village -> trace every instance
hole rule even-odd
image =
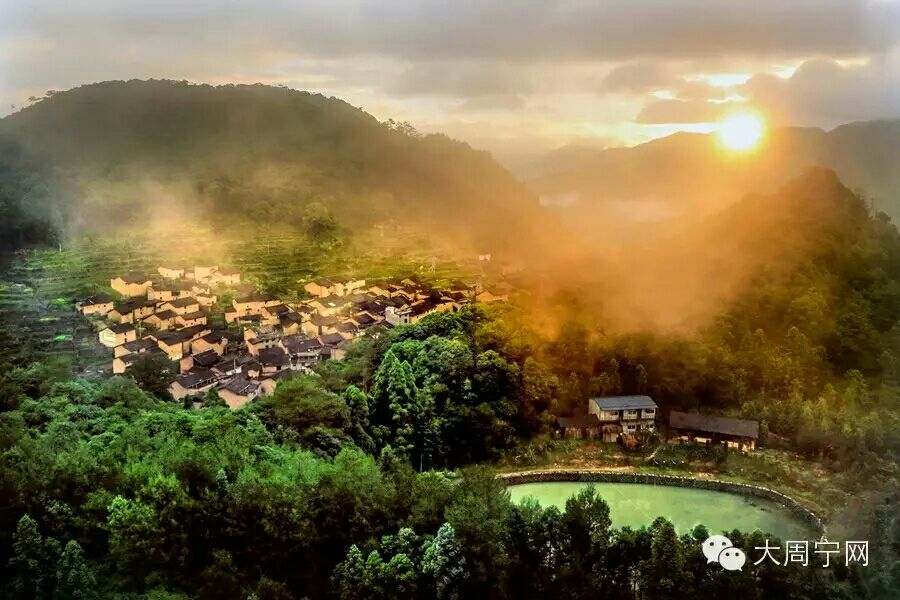
[[[206,392],[213,389],[234,410],[261,396],[271,394],[280,380],[296,372],[308,372],[320,361],[343,358],[348,343],[374,327],[389,328],[415,322],[437,311],[455,311],[472,302],[488,303],[506,300],[509,293],[491,293],[478,282],[455,281],[439,290],[411,276],[398,281],[371,281],[355,277],[317,278],[302,285],[307,299],[289,303],[271,294],[259,293],[254,286],[244,283],[238,270],[214,265],[189,267],[159,266],[156,274],[126,273],[110,279],[111,293],[91,295],[76,302],[77,310],[97,325],[99,342],[112,351],[111,372],[125,374],[137,360],[155,353],[177,364],[178,373],[169,390],[176,400],[195,398],[198,403]]]
[[[97,323],[99,343],[112,350],[111,373],[124,374],[137,360],[155,354],[176,363],[178,372],[169,389],[174,399],[201,403],[204,394],[213,389],[232,410],[273,392],[280,380],[298,372],[311,372],[316,363],[343,357],[350,342],[373,328],[389,328],[415,322],[437,311],[455,311],[470,303],[489,303],[507,300],[511,289],[492,294],[478,282],[454,281],[439,290],[412,276],[396,281],[372,281],[356,277],[317,278],[302,284],[307,298],[293,303],[256,290],[255,286],[243,282],[239,270],[214,265],[189,267],[159,266],[156,274],[128,273],[112,278],[109,285],[112,293],[89,296],[76,302],[77,310]],[[656,432],[657,405],[649,396],[615,396],[589,399],[585,416],[557,417],[553,429],[558,437],[595,438],[608,442],[634,443],[640,433]],[[739,450],[754,450],[758,436],[758,422],[672,411],[666,431],[668,443],[720,444]]]

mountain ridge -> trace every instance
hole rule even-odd
[[[422,135],[407,124],[384,122],[338,98],[261,84],[215,86],[168,80],[132,80],[94,83],[59,92],[0,120],[0,140],[18,146],[27,157],[69,180],[82,200],[76,213],[98,211],[106,218],[144,213],[155,208],[161,196],[175,198],[191,208],[201,207],[216,216],[237,215],[254,219],[273,214],[278,222],[302,222],[302,207],[314,203],[325,205],[346,228],[396,220],[429,222],[480,245],[499,246],[513,242],[527,230],[522,221],[541,212],[535,196],[487,153],[440,134]],[[165,185],[164,194],[142,194],[141,187],[148,180]]]
[[[580,206],[596,210],[609,200],[635,200],[647,197],[664,198],[674,207],[707,209],[725,202],[737,201],[744,193],[770,193],[811,165],[832,168],[849,187],[860,189],[872,200],[874,205],[897,220],[900,216],[900,118],[848,123],[828,130],[812,127],[783,127],[771,131],[758,149],[746,154],[728,153],[719,148],[713,134],[681,132],[634,146],[602,149],[563,147],[545,156],[522,180],[544,198],[565,194],[578,198]]]

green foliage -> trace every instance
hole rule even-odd
[[[799,268],[763,272],[711,327],[691,335],[597,335],[574,322],[563,325],[556,339],[546,340],[518,321],[513,308],[495,312],[478,307],[431,315],[416,323],[370,334],[350,346],[346,360],[327,363],[315,373],[281,381],[275,393],[238,412],[225,409],[215,394],[204,396],[205,410],[188,410],[164,398],[171,367],[149,357],[124,377],[73,381],[64,361],[11,368],[0,377],[0,559],[2,592],[10,598],[179,597],[327,598],[730,597],[743,598],[890,595],[896,576],[853,573],[852,585],[834,581],[842,572],[810,576],[796,567],[746,567],[740,574],[708,569],[696,543],[703,530],[681,537],[665,519],[638,530],[612,528],[608,505],[590,487],[568,501],[564,511],[528,503],[513,507],[502,483],[486,468],[467,468],[455,479],[430,470],[489,460],[545,431],[551,412],[581,411],[588,393],[650,393],[665,408],[711,408],[763,419],[773,441],[783,435],[801,453],[889,480],[898,450],[895,357],[899,242],[894,228],[861,210],[857,199],[838,195],[801,235],[834,241],[814,246]],[[733,462],[723,448],[662,446],[646,461],[661,469]],[[895,560],[896,515],[884,508],[876,516],[886,561]],[[545,453],[547,442],[536,436],[522,452],[525,461]],[[747,548],[760,543],[762,533],[728,535]],[[419,139],[410,131],[389,131],[402,145]]]
[[[696,539],[675,537],[671,525],[662,521],[638,531],[612,529],[607,505],[590,487],[568,501],[564,512],[530,503],[513,507],[503,484],[484,468],[468,469],[456,480],[435,472],[417,473],[387,445],[379,461],[355,448],[346,437],[337,452],[313,454],[292,440],[278,441],[288,427],[305,434],[321,429],[308,415],[354,430],[366,394],[350,388],[343,398],[310,385],[314,378],[285,383],[283,400],[291,408],[280,414],[273,405],[256,410],[187,410],[144,393],[129,377],[99,383],[57,384],[46,397],[25,398],[18,409],[0,413],[2,428],[20,431],[6,434],[0,452],[0,492],[6,504],[0,516],[5,568],[0,578],[5,597],[16,598],[214,598],[223,596],[283,599],[307,597],[340,598],[595,597],[629,598],[638,590],[654,590],[655,597],[678,594],[744,596],[751,589],[763,597],[803,596],[833,585],[830,575],[813,583],[796,568],[746,568],[739,582],[723,571],[710,571],[698,554]],[[495,386],[497,369],[488,370]]]
[[[186,82],[157,80],[94,83],[60,93],[0,120],[0,135],[14,152],[21,147],[68,176],[64,188],[91,191],[78,201],[41,191],[47,178],[39,178],[36,187],[16,165],[8,178],[0,166],[0,212],[8,195],[13,198],[10,236],[21,232],[42,241],[39,229],[32,235],[23,208],[39,204],[20,200],[32,196],[47,197],[48,210],[36,211],[43,216],[58,208],[72,211],[87,228],[102,223],[138,222],[155,214],[157,195],[142,193],[139,183],[154,179],[165,184],[186,209],[206,211],[207,220],[228,229],[237,221],[257,228],[260,222],[284,225],[303,232],[318,246],[333,249],[341,229],[367,229],[374,223],[389,223],[388,215],[402,213],[407,221],[424,220],[455,229],[455,235],[486,238],[501,244],[515,240],[515,231],[528,232],[521,224],[540,209],[535,197],[487,154],[441,135],[416,135],[411,128],[378,122],[374,117],[338,99],[284,88],[259,85],[193,85]],[[459,214],[479,215],[463,224]]]
[[[463,556],[470,572],[470,576],[464,587],[466,597],[478,595],[496,595],[494,576],[505,568],[508,557],[503,545],[505,524],[510,510],[509,495],[502,482],[485,469],[474,468],[467,471],[445,514],[463,548]]]
[[[469,579],[465,558],[452,525],[446,522],[439,529],[433,540],[427,543],[425,549],[421,564],[422,574],[434,580],[435,597],[439,600],[459,600],[464,583]]]
[[[96,588],[96,580],[85,560],[84,553],[80,545],[75,540],[70,540],[66,545],[60,558],[56,576],[57,582],[53,598],[60,600],[89,600],[97,597]]]
[[[300,375],[284,381],[277,387],[274,394],[265,398],[254,405],[254,410],[268,427],[277,432],[279,439],[286,441],[295,441],[310,449],[332,455],[336,453],[351,433],[357,433],[351,421],[351,410],[343,398],[322,388],[316,377]]]
[[[59,239],[59,229],[63,222],[62,216],[67,208],[54,198],[55,184],[47,169],[26,158],[17,144],[5,139],[0,139],[0,250],[11,250],[34,244],[53,244]]]
[[[81,547],[76,541],[70,540],[63,549],[55,538],[41,536],[36,522],[27,513],[19,521],[13,536],[12,555],[8,563],[8,573],[5,583],[5,598],[26,600],[45,598],[57,600],[91,600],[97,597],[95,576],[86,561]]]
[[[153,352],[137,358],[132,364],[127,373],[144,390],[163,400],[171,400],[172,398],[169,388],[178,372],[177,365],[170,360],[165,354]]]
[[[370,434],[370,427],[369,416],[370,412],[368,396],[353,384],[344,390],[343,399],[349,410],[350,420],[350,434],[356,444],[363,450],[370,453],[374,451],[375,447],[375,443]]]
[[[214,388],[207,391],[203,396],[202,403],[203,408],[227,408],[227,403],[221,396]]]
[[[434,314],[413,325],[406,325],[380,334],[376,342],[365,337],[351,347],[351,368],[329,367],[320,370],[322,381],[329,389],[343,390],[345,404],[351,409],[351,437],[364,449],[379,449],[390,446],[395,454],[404,457],[418,470],[438,466],[463,464],[491,456],[515,444],[515,433],[526,435],[543,430],[556,387],[555,378],[542,365],[518,356],[507,356],[494,349],[477,352],[479,330],[486,322],[486,315],[476,307],[459,311]],[[370,387],[368,395],[360,390]]]
[[[316,242],[326,250],[337,241],[338,226],[334,218],[330,213],[326,206],[319,202],[312,202],[306,206],[303,216],[303,226],[306,233],[312,241]]]
[[[643,586],[651,597],[663,599],[674,599],[683,597],[685,583],[685,568],[684,550],[672,524],[665,520],[660,518],[651,526],[652,538],[650,550],[650,557],[644,572]]]

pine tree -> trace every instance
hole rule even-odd
[[[397,452],[411,458],[415,444],[414,436],[415,430],[413,419],[419,408],[415,405],[418,393],[412,368],[409,362],[399,360],[395,354],[389,350],[375,376],[373,391],[376,418],[389,428],[389,439],[381,441],[392,445]]]
[[[19,520],[14,534],[12,548],[13,554],[8,563],[10,578],[8,597],[12,599],[35,599],[47,597],[47,588],[52,587],[52,575],[44,570],[52,567],[53,562],[47,562],[45,543],[39,532],[37,524],[27,513]]]
[[[341,600],[352,600],[363,597],[362,590],[364,584],[366,568],[366,561],[360,549],[354,544],[350,548],[344,561],[340,563],[335,567],[332,581],[335,586],[335,595]]]
[[[422,572],[433,579],[438,600],[457,600],[460,596],[460,586],[467,577],[466,562],[456,537],[454,527],[449,523],[444,523],[438,531],[434,539],[427,543],[421,565]]]
[[[648,596],[655,599],[680,598],[683,591],[682,587],[685,582],[685,562],[682,545],[671,522],[661,518],[652,524],[655,531],[651,545],[651,555],[643,569],[643,584]]]
[[[70,540],[62,552],[56,574],[56,587],[53,594],[53,600],[89,600],[97,597],[96,590],[96,580],[84,557],[83,549],[76,541]]]
[[[369,418],[370,410],[368,396],[356,386],[352,385],[347,387],[343,394],[343,398],[348,407],[350,412],[351,430],[351,435],[355,443],[362,449],[367,452],[373,452],[375,447],[374,441],[369,433],[370,425]]]

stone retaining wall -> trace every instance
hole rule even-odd
[[[713,490],[763,498],[784,507],[801,520],[809,525],[820,535],[825,534],[825,525],[821,518],[792,498],[775,490],[759,486],[708,479],[639,473],[567,470],[542,470],[502,474],[498,475],[508,485],[542,482],[606,482],[663,485]]]

